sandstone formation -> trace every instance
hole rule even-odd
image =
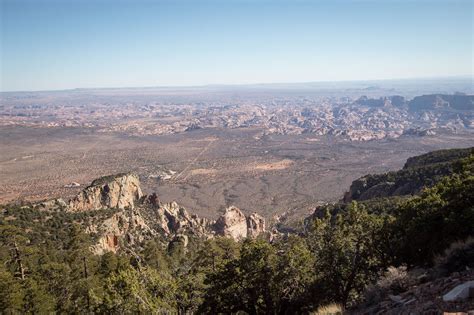
[[[242,239],[248,237],[254,238],[261,234],[265,232],[265,222],[264,218],[256,213],[254,213],[249,216],[245,216],[239,208],[232,206],[225,210],[225,213],[218,219],[214,225],[214,229],[217,235],[225,236],[234,238],[236,240]]]
[[[239,209],[235,207],[230,207],[226,209],[224,214],[216,221],[215,226],[216,233],[220,235],[231,237],[235,239],[247,238],[248,227],[247,224],[247,219],[243,213]]]
[[[256,213],[252,213],[247,219],[247,237],[255,238],[256,237],[260,235],[266,231],[265,220],[263,217]]]
[[[163,204],[155,193],[144,197],[140,188],[139,178],[132,174],[119,174],[119,175],[103,177],[94,181],[67,204],[66,211],[94,211],[104,209],[111,209],[117,211],[97,223],[89,223],[86,230],[89,233],[94,233],[98,235],[98,242],[92,247],[92,251],[97,254],[102,254],[109,251],[116,252],[120,249],[138,245],[145,240],[159,236],[166,242],[176,242],[177,239],[181,240],[186,239],[182,244],[187,244],[187,237],[191,236],[203,238],[210,238],[216,236],[230,237],[236,240],[240,240],[249,237],[254,238],[266,232],[264,218],[256,213],[246,216],[239,208],[232,206],[227,208],[224,214],[214,221],[191,214],[184,208],[175,202]]]
[[[102,254],[106,252],[112,252],[116,253],[120,248],[120,243],[125,243],[130,245],[134,245],[146,239],[154,236],[158,233],[148,226],[140,212],[135,210],[124,210],[114,214],[113,216],[105,220],[98,226],[90,226],[88,232],[94,232],[101,235],[97,244],[92,247],[92,251],[97,254]]]
[[[161,204],[154,209],[149,209],[147,210],[149,221],[155,222],[156,226],[164,235],[169,236],[179,233],[188,233],[203,237],[208,236],[210,233],[211,221],[205,218],[200,218],[196,215],[190,215],[185,208],[180,206],[175,201],[167,204]]]
[[[143,195],[140,186],[138,176],[131,174],[119,174],[119,175],[103,177],[93,181],[91,185],[87,187],[69,202],[68,209],[72,211],[82,211],[95,210],[105,208],[114,208],[123,209],[128,207],[133,209],[135,204]]]

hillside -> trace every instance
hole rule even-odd
[[[247,216],[232,206],[216,220],[212,221],[193,215],[176,203],[163,204],[155,194],[145,196],[141,193],[138,178],[132,174],[122,174],[97,180],[68,202],[58,199],[36,204],[6,205],[0,211],[0,309],[2,313],[106,313],[111,314],[138,313],[223,313],[276,314],[310,313],[329,303],[338,302],[350,313],[425,312],[466,311],[474,308],[474,300],[470,298],[444,302],[439,297],[474,277],[466,268],[474,268],[473,262],[474,210],[474,155],[471,148],[453,151],[440,151],[409,159],[404,169],[391,175],[401,182],[411,180],[414,170],[423,176],[419,183],[429,183],[430,187],[422,190],[416,185],[416,195],[352,201],[318,208],[314,215],[306,219],[306,230],[295,233],[281,233],[274,227],[270,233],[263,220],[256,214]],[[430,297],[435,295],[437,300],[428,305]]]
[[[366,175],[353,182],[349,190],[344,197],[344,201],[348,202],[354,200],[366,200],[376,198],[395,196],[411,195],[419,193],[422,188],[432,186],[438,182],[445,176],[460,173],[459,162],[463,159],[474,153],[474,148],[441,150],[410,158],[409,158],[402,170],[380,174]]]

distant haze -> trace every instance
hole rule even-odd
[[[1,0],[0,15],[0,91],[52,90],[82,88],[163,86],[187,86],[213,84],[238,84],[391,79],[402,78],[462,77],[473,78],[473,4],[470,0],[398,1],[199,1],[140,1],[76,0],[66,1],[44,0]]]

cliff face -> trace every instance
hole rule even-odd
[[[105,220],[97,226],[89,226],[87,232],[90,232],[99,234],[99,241],[90,249],[97,254],[102,254],[106,252],[113,252],[115,253],[126,245],[134,246],[145,240],[155,237],[158,233],[150,227],[138,210],[126,210],[115,213],[112,217]]]
[[[247,217],[247,237],[255,238],[256,237],[266,232],[266,230],[265,219],[257,213],[254,213]]]
[[[160,237],[166,242],[173,242],[178,235],[183,237],[188,235],[203,238],[210,238],[216,236],[230,237],[236,240],[240,240],[247,237],[255,238],[265,232],[265,219],[256,213],[247,216],[243,214],[241,210],[233,206],[226,209],[225,213],[215,221],[190,214],[185,208],[180,206],[175,202],[164,204],[160,202],[156,194],[148,196],[143,196],[138,177],[132,174],[122,174],[104,177],[94,181],[74,198],[69,201],[66,211],[93,211],[103,209],[114,209],[119,210],[110,217],[98,223],[88,226],[86,231],[90,233],[96,233],[99,239],[92,249],[96,254],[102,254],[109,251],[116,252],[120,249],[136,246],[145,240]]]
[[[254,238],[265,232],[265,219],[256,213],[246,216],[242,212],[241,210],[233,206],[225,209],[225,213],[213,224],[213,229],[217,235],[231,237],[237,240],[249,237]]]
[[[239,209],[235,207],[228,207],[225,212],[216,222],[214,226],[215,231],[220,235],[225,236],[231,237],[235,239],[247,238],[247,219],[243,213]]]
[[[123,209],[128,207],[133,209],[135,204],[143,196],[140,186],[138,176],[131,174],[120,174],[115,176],[108,176],[93,181],[91,185],[86,188],[74,198],[69,201],[68,210],[73,211],[81,211],[96,210],[104,208],[114,208]]]
[[[196,215],[190,215],[186,209],[180,206],[175,202],[165,204],[161,204],[155,208],[143,207],[143,209],[146,209],[146,214],[149,221],[154,223],[153,227],[166,236],[170,237],[174,235],[182,233],[185,234],[187,233],[206,238],[210,236],[211,232],[211,227],[212,221],[205,218],[201,218]]]

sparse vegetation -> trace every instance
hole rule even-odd
[[[271,243],[263,239],[249,239],[239,242],[224,238],[205,240],[191,236],[188,245],[178,240],[169,244],[160,236],[139,244],[132,251],[96,256],[88,249],[96,240],[94,234],[84,234],[84,226],[107,218],[114,214],[114,210],[87,211],[78,213],[56,211],[52,212],[30,207],[7,206],[0,213],[0,308],[6,313],[77,313],[82,312],[119,314],[139,311],[145,313],[169,312],[174,313],[292,313],[339,314],[342,307],[350,309],[361,302],[376,303],[385,295],[402,293],[411,282],[410,269],[416,266],[433,266],[433,258],[438,257],[434,265],[448,273],[472,266],[472,234],[474,230],[474,182],[473,167],[474,155],[458,161],[456,173],[441,180],[435,185],[412,197],[379,199],[360,203],[329,205],[318,210],[325,214],[309,218],[307,233],[280,238]]]

